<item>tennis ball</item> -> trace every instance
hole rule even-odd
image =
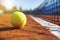
[[[13,26],[19,28],[23,28],[25,25],[27,20],[25,15],[24,14],[24,13],[16,11],[16,12],[13,13],[11,17],[11,22]]]

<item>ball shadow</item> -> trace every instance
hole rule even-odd
[[[0,28],[0,31],[4,31],[15,30],[19,28],[15,27],[9,27],[7,28]]]

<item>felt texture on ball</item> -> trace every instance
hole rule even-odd
[[[17,11],[13,13],[11,17],[11,22],[14,27],[23,28],[26,24],[27,19],[26,18],[25,14],[21,12],[17,12]]]

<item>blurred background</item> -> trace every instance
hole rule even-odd
[[[59,16],[60,16],[60,0],[0,0],[0,14],[6,14],[6,13],[9,14],[10,13],[11,14],[12,12],[14,12],[14,11],[21,11],[21,12],[24,12],[25,14],[34,14],[35,15],[36,14],[36,15],[47,15],[47,16],[43,17],[45,20],[47,18],[50,20],[54,21],[54,22],[60,22],[60,17]],[[48,17],[48,15],[51,15]],[[60,25],[59,23],[57,24]],[[52,16],[51,16],[52,15]],[[50,17],[50,18],[49,17]],[[51,17],[52,17],[52,18]]]

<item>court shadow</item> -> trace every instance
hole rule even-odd
[[[19,29],[16,27],[9,27],[7,28],[0,28],[0,31],[4,31],[13,30]]]
[[[0,40],[4,40],[4,38],[0,38]]]

